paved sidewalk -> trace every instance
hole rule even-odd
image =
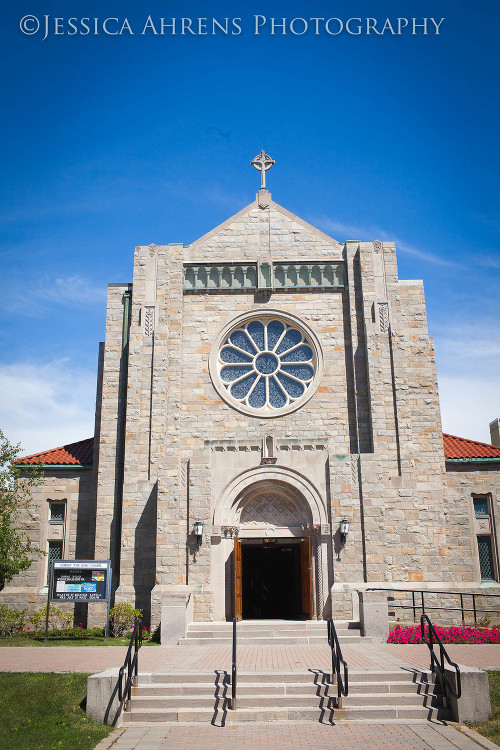
[[[497,747],[474,733],[465,734],[454,726],[437,723],[412,721],[404,724],[392,723],[338,723],[333,726],[312,723],[300,724],[281,722],[270,724],[242,723],[221,728],[207,724],[136,724],[117,730],[99,744],[95,750],[236,750],[322,750],[448,750],[476,750],[480,747],[492,750]],[[96,673],[122,664],[126,653],[126,647],[52,647],[0,648],[0,671],[81,672]],[[329,671],[332,656],[329,647],[322,645],[297,645],[255,646],[239,647],[238,662],[240,672],[302,672],[314,668]],[[221,669],[230,671],[232,649],[228,646],[147,646],[140,650],[139,659],[140,672],[210,672]],[[344,646],[343,654],[351,670],[387,670],[429,667],[428,649],[426,645],[357,644]],[[496,645],[448,645],[447,649],[452,659],[463,665],[500,669],[500,648]]]
[[[126,647],[40,647],[0,648],[0,671],[83,672],[96,673],[122,664],[126,653]],[[281,671],[298,672],[314,668],[329,671],[332,653],[327,645],[290,645],[260,646],[241,646],[238,650],[238,670],[246,672]],[[210,672],[221,669],[231,671],[231,646],[146,646],[141,649],[139,656],[140,672]],[[371,644],[344,645],[343,654],[351,670],[369,669],[390,670],[401,668],[429,668],[428,647],[423,645]],[[446,646],[451,659],[463,665],[480,667],[486,669],[500,669],[500,647],[495,644],[473,645],[451,645]]]
[[[141,724],[117,731],[100,743],[94,750],[186,750],[273,750],[372,750],[450,750],[477,750],[481,747],[493,750],[497,746],[483,738],[476,737],[481,741],[481,745],[453,726],[427,723],[389,724],[339,724],[332,726],[317,724],[300,724],[284,723],[239,725],[222,728],[209,725],[197,726],[182,724],[165,726]]]

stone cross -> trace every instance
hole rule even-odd
[[[270,158],[262,149],[260,153],[250,162],[255,168],[261,172],[261,189],[266,189],[265,178],[265,172],[269,169],[275,164],[275,161]]]

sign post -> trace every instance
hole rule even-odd
[[[45,640],[47,640],[49,607],[51,601],[64,602],[90,602],[107,601],[105,633],[105,640],[108,641],[111,591],[111,561],[81,560],[54,560],[52,564],[49,587],[49,593],[47,607],[46,627]]]

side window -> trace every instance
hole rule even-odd
[[[481,576],[481,580],[495,580],[492,549],[491,540],[491,536],[478,536],[477,539]]]
[[[494,545],[492,533],[493,524],[492,523],[490,497],[486,495],[473,497],[473,501],[475,521],[475,525],[481,580],[490,581],[497,580],[495,568],[494,549]]]
[[[49,498],[48,503],[47,549],[48,553],[46,560],[47,569],[45,579],[47,585],[50,580],[50,571],[53,560],[59,560],[64,558],[65,552],[66,523],[67,507],[66,500],[60,500],[54,501]]]
[[[489,517],[489,505],[487,497],[475,497],[473,498],[475,517]]]
[[[59,503],[51,502],[50,505],[49,523],[64,523],[65,517],[65,503]]]
[[[47,585],[49,584],[51,567],[54,560],[59,560],[63,559],[63,541],[48,541],[48,554],[47,577]]]

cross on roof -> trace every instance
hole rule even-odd
[[[265,178],[265,172],[269,169],[275,164],[275,161],[266,154],[264,150],[261,150],[260,154],[259,154],[250,162],[254,167],[261,172],[261,189],[266,189]]]

